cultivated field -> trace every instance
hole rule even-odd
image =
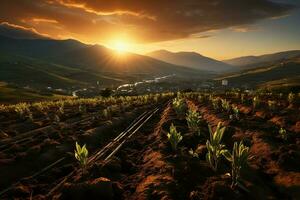
[[[300,199],[300,131],[299,98],[298,94],[264,93],[260,92],[250,93],[233,91],[224,93],[169,93],[127,97],[115,97],[96,99],[77,99],[27,104],[21,104],[0,106],[0,190],[1,199],[179,199],[250,199]]]

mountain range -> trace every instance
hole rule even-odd
[[[172,52],[164,50],[157,50],[159,51],[154,51],[147,54],[146,55],[156,59],[164,61],[170,63],[189,67],[194,69],[210,71],[219,73],[222,72],[231,71],[235,68],[230,65],[220,61],[207,57],[204,56],[195,52]]]
[[[276,88],[283,87],[291,87],[300,86],[300,55],[289,56],[282,58],[276,61],[272,60],[263,64],[261,63],[253,66],[244,70],[230,74],[225,75],[217,77],[215,80],[219,81],[224,79],[228,80],[230,85],[234,87],[239,87],[243,86],[250,87],[256,87],[269,88],[278,87]],[[286,55],[290,55],[288,52]],[[273,55],[278,55],[277,53]]]
[[[241,57],[225,60],[223,60],[223,62],[228,64],[234,66],[240,67],[245,69],[246,68],[254,68],[258,66],[256,65],[266,64],[266,63],[282,61],[290,59],[296,57],[300,55],[300,50],[293,50],[291,51],[277,52],[277,53],[261,55],[262,56],[247,56]]]
[[[263,82],[280,80],[299,74],[299,64],[300,50],[289,51],[259,56],[249,56],[220,61],[204,56],[195,52],[172,52],[164,50],[159,50],[143,55],[127,52],[120,54],[113,50],[100,45],[88,45],[73,39],[61,40],[56,40],[45,37],[36,37],[25,32],[19,32],[15,33],[0,27],[0,81],[25,86],[31,86],[43,88],[51,86],[56,88],[63,87],[74,88],[91,86],[99,82],[103,87],[110,86],[117,86],[121,84],[162,76],[171,75],[175,74],[178,80],[206,80],[214,78],[218,75],[218,79],[226,78],[231,80],[234,83],[247,82],[254,85],[258,83],[263,85]]]
[[[88,45],[75,40],[32,39],[28,39],[12,38],[4,36],[0,36],[0,80],[8,82],[32,85],[44,87],[47,86],[80,86],[98,82],[105,86],[117,85],[139,80],[144,79],[173,74],[178,78],[188,78],[203,79],[211,76],[211,73],[182,66],[170,64],[150,57],[127,52],[120,54],[113,50],[99,45]]]

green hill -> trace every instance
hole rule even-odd
[[[284,61],[273,64],[266,64],[265,66],[261,66],[257,68],[250,69],[228,75],[221,76],[215,79],[217,81],[224,79],[228,80],[230,85],[235,87],[244,86],[250,87],[265,86],[269,84],[272,85],[281,83],[283,86],[285,81],[287,85],[290,79],[292,83],[293,82],[297,82],[300,72],[300,56]]]
[[[42,101],[47,100],[54,100],[59,99],[72,98],[69,96],[61,95],[57,94],[41,92],[36,90],[30,89],[19,88],[19,87],[9,85],[3,82],[0,82],[0,104],[24,102]]]
[[[10,83],[38,88],[43,88],[47,87],[68,89],[71,88],[78,88],[95,86],[99,82],[102,87],[116,86],[133,81],[139,81],[150,78],[175,74],[176,78],[195,79],[206,79],[212,76],[211,73],[197,70],[186,67],[174,65],[145,56],[131,53],[125,53],[119,56],[115,51],[99,45],[87,45],[74,40],[31,39],[15,39],[3,36],[0,36],[0,81],[4,81]]]
[[[57,64],[52,64],[48,62],[44,61],[23,56],[7,54],[2,53],[0,56],[0,80],[5,82],[25,85],[29,85],[33,87],[42,88],[48,87],[59,88],[61,87],[66,88],[75,86],[79,87],[83,87],[89,84],[94,84],[98,81],[100,81],[104,84],[112,84],[121,82],[121,80],[114,78],[105,77],[99,74],[96,74],[92,72],[76,68],[69,67]]]

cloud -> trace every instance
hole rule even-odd
[[[7,22],[1,22],[0,25],[0,35],[14,38],[27,39],[44,39],[49,38],[49,36],[45,34],[42,34],[36,31],[35,29],[31,28],[27,28],[19,25],[11,24]]]
[[[192,38],[198,38],[203,39],[212,37],[212,35],[192,35]]]
[[[231,27],[231,31],[232,30],[236,32],[240,32],[243,33],[256,31],[260,30],[258,27],[249,25],[250,26],[239,26]]]
[[[11,23],[23,25],[29,25],[42,32],[46,32],[52,36],[62,35],[66,34],[79,39],[93,42],[98,41],[105,41],[112,37],[121,37],[118,35],[124,35],[127,37],[133,38],[138,42],[146,43],[164,41],[192,37],[192,35],[202,33],[207,31],[233,27],[242,27],[248,25],[253,24],[259,20],[284,16],[289,14],[293,6],[267,0],[209,0],[146,0],[83,0],[58,0],[24,1],[11,0],[3,3],[0,8],[0,20],[7,21]],[[42,23],[33,23],[32,19],[42,19],[56,23]],[[14,16],[9,11],[14,11]]]

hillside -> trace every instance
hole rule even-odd
[[[175,74],[179,78],[191,78],[201,79],[211,77],[210,73],[205,72],[185,67],[170,64],[149,57],[131,53],[125,53],[121,55],[110,49],[99,45],[87,45],[74,40],[29,39],[16,39],[0,36],[0,73],[0,80],[15,83],[37,87],[81,87],[89,85],[94,85],[99,81],[102,86],[115,86],[132,81],[166,75]]]
[[[43,59],[61,55],[62,54],[71,50],[72,50],[89,46],[78,41],[69,39],[67,40],[40,39],[20,39],[12,38],[4,36],[0,36],[0,41],[1,44],[0,49],[0,53],[8,53],[18,55],[16,54],[35,58]]]
[[[209,71],[217,72],[221,72],[233,70],[233,67],[227,64],[201,55],[195,52],[177,52],[175,53],[164,50],[159,50],[157,51],[151,52],[147,54],[148,56],[170,63],[185,66],[190,67],[194,69]]]
[[[73,66],[84,69],[91,70],[104,73],[125,74],[139,74],[145,76],[149,76],[175,74],[182,77],[187,76],[192,76],[201,75],[202,71],[196,71],[193,69],[181,66],[171,64],[154,59],[149,57],[131,53],[127,52],[122,53],[121,55],[112,50],[99,45],[94,45],[74,50],[53,58],[50,58],[58,63],[61,63],[68,66]]]
[[[300,55],[300,50],[295,50],[293,51],[287,51],[270,54],[267,54],[259,56],[249,56],[234,58],[235,59],[223,60],[223,62],[224,62],[231,65],[246,68],[253,68],[257,67],[258,64],[266,64],[266,63],[282,61],[290,59],[296,57]]]
[[[31,87],[42,88],[48,87],[57,88],[70,88],[74,86],[81,87],[100,81],[105,84],[113,84],[120,83],[123,81],[114,78],[106,77],[81,69],[69,67],[57,64],[54,64],[37,59],[32,58],[28,57],[8,54],[3,54],[3,52],[0,56],[0,80],[3,81],[16,84],[25,86],[30,85]]]
[[[250,69],[224,76],[219,77],[214,80],[218,80],[227,79],[231,86],[241,86],[254,87],[260,85],[267,85],[273,83],[275,84],[281,82],[283,85],[285,79],[287,83],[289,80],[296,80],[300,73],[300,56],[293,58],[283,62],[281,61],[276,63],[258,67],[259,68]]]
[[[292,90],[299,91],[300,89],[300,77],[299,75],[291,78],[286,78],[280,79],[273,81],[269,81],[262,84],[258,85],[259,88],[268,88],[274,90],[284,89],[294,91]]]
[[[3,82],[0,82],[0,104],[9,104],[23,102],[41,101],[48,100],[54,100],[61,99],[71,98],[73,97],[56,94],[46,93],[41,92],[31,89],[26,89],[13,86],[7,84]]]

